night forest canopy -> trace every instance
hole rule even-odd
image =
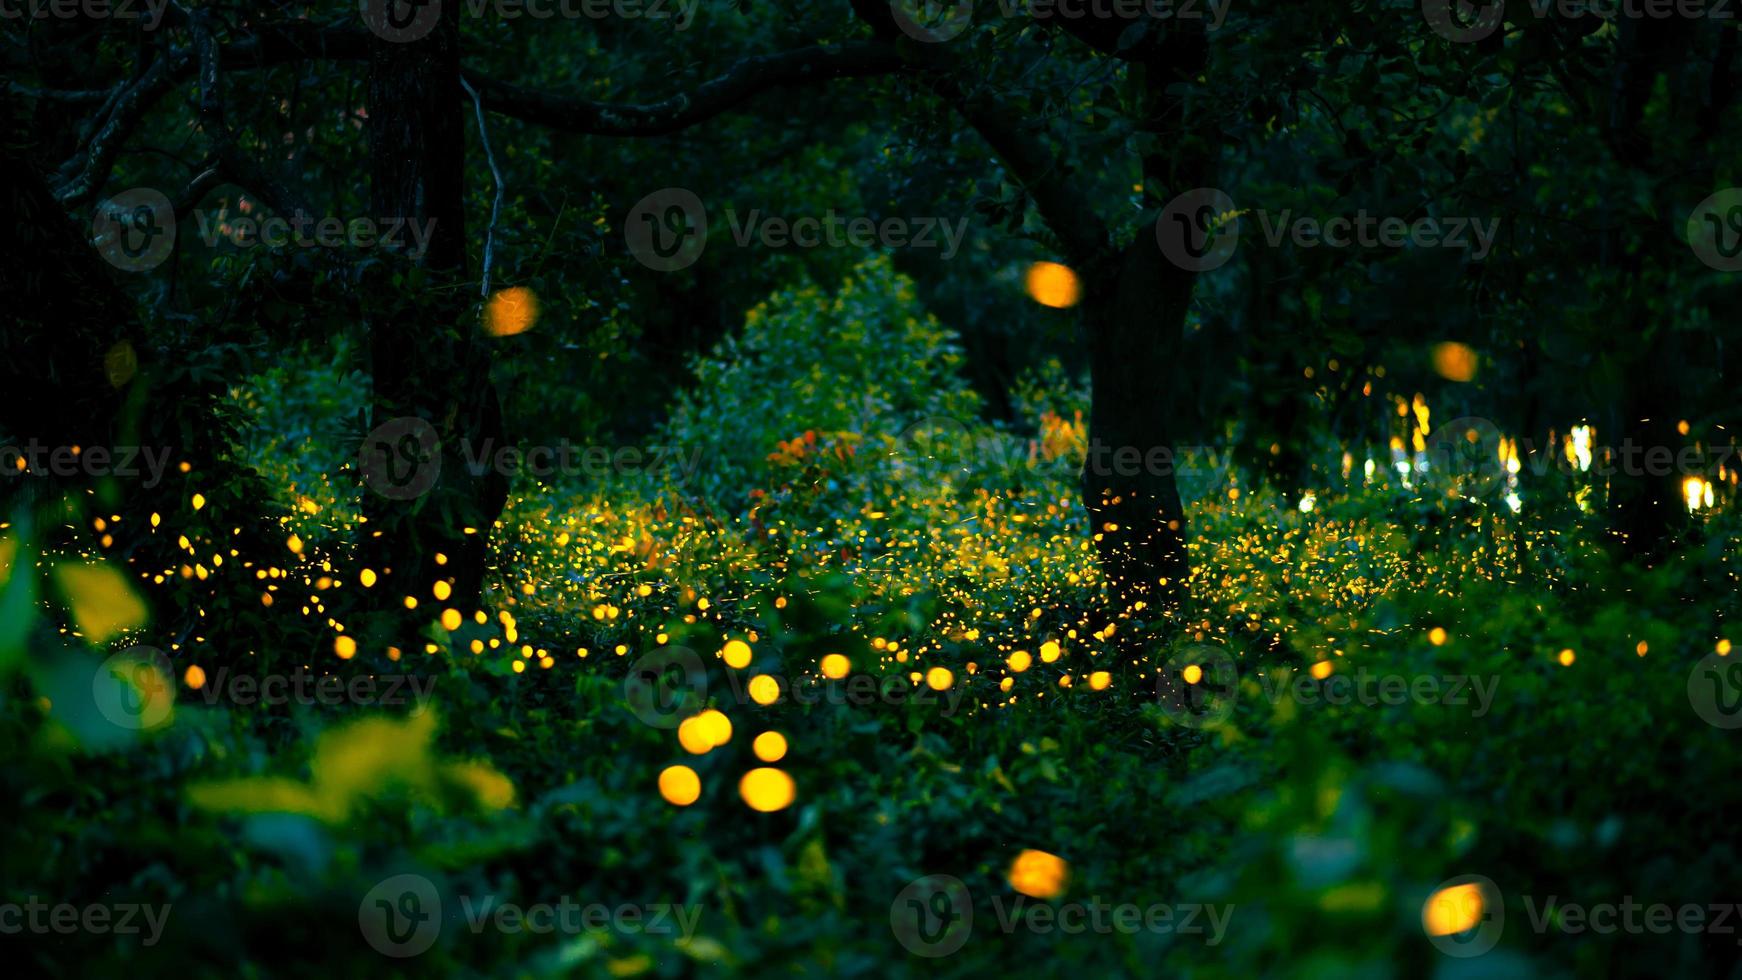
[[[1375,976],[1739,975],[1742,669],[1736,636],[1742,265],[1738,26],[1726,3],[1142,0],[756,2],[752,0],[14,1],[0,4],[5,197],[0,465],[0,950],[32,975],[985,975]]]

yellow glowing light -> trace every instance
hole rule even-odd
[[[1182,672],[1182,676],[1186,683],[1192,685],[1196,685],[1202,680],[1203,674],[1203,670],[1201,666],[1196,664],[1190,664]]]
[[[1562,650],[1558,656],[1558,662],[1565,667],[1569,667],[1576,661],[1576,655],[1574,650],[1568,648]]]
[[[1435,371],[1446,379],[1458,382],[1469,382],[1476,376],[1478,364],[1478,356],[1473,349],[1461,343],[1453,342],[1442,342],[1432,347],[1432,362]]]
[[[452,632],[460,628],[462,621],[462,617],[459,610],[450,608],[443,611],[441,615],[441,625],[447,631]]]
[[[1690,476],[1683,482],[1683,487],[1687,509],[1691,512],[1697,511],[1704,507],[1710,507],[1712,502],[1712,493],[1709,484],[1699,476]]]
[[[452,588],[449,582],[443,580],[439,580],[433,583],[432,590],[435,599],[439,601],[444,601],[449,598],[452,593]]]
[[[779,684],[772,676],[764,674],[753,677],[748,684],[748,691],[752,699],[759,705],[767,706],[776,702],[780,696],[780,689]]]
[[[1042,305],[1060,309],[1074,307],[1080,300],[1080,284],[1077,276],[1071,268],[1058,263],[1043,261],[1033,263],[1028,269],[1026,277],[1026,289],[1031,298]]]
[[[1636,654],[1641,657],[1646,656],[1649,651],[1649,644],[1645,641],[1640,641],[1636,646]]]
[[[184,683],[189,689],[200,690],[206,682],[206,673],[199,665],[189,665],[184,673]]]
[[[365,588],[369,588],[374,586],[378,580],[377,575],[372,569],[365,568],[360,571],[359,578],[360,584]]]
[[[782,770],[768,767],[758,767],[747,772],[740,781],[739,790],[744,802],[751,808],[760,812],[774,812],[784,809],[792,803],[796,794],[796,787],[791,777]]]
[[[1109,672],[1105,671],[1095,671],[1090,674],[1089,683],[1092,690],[1097,691],[1101,691],[1107,689],[1111,683],[1111,677]]]
[[[1732,651],[1732,645],[1730,640],[1726,638],[1722,638],[1716,643],[1715,652],[1720,656],[1726,656]]]
[[[1422,915],[1423,929],[1431,936],[1442,936],[1465,932],[1481,923],[1485,904],[1481,889],[1477,884],[1472,882],[1442,888],[1433,893],[1424,904]]]
[[[529,330],[536,322],[540,312],[537,297],[531,290],[524,287],[511,287],[499,291],[491,297],[484,311],[484,327],[487,333],[500,337],[516,335]]]
[[[349,636],[341,635],[334,640],[334,652],[341,659],[348,660],[355,656],[357,645],[355,639]]]
[[[667,802],[679,807],[691,805],[699,798],[701,787],[699,777],[693,769],[684,765],[672,765],[661,771],[658,777],[658,787],[662,796]]]
[[[706,724],[701,721],[699,715],[681,721],[677,732],[679,743],[684,750],[695,755],[705,754],[716,747]]]
[[[1429,631],[1429,639],[1431,644],[1435,646],[1443,646],[1448,640],[1448,633],[1444,628],[1435,626]]]
[[[788,741],[781,733],[774,731],[767,731],[757,735],[752,744],[753,752],[759,760],[769,763],[779,762],[785,756],[788,750]]]
[[[948,669],[940,666],[930,668],[926,674],[925,679],[927,686],[936,691],[944,691],[949,689],[953,682],[953,675]]]
[[[714,747],[724,746],[731,740],[733,728],[728,716],[716,709],[708,709],[696,716],[701,729],[707,736]]]
[[[1311,674],[1315,679],[1322,680],[1330,676],[1333,671],[1333,666],[1332,662],[1328,660],[1315,662],[1311,669]]]
[[[202,494],[198,493],[194,493],[191,498],[191,505],[193,510],[197,512],[205,506],[206,500]]]
[[[1068,864],[1061,858],[1053,854],[1038,850],[1028,849],[1021,852],[1013,862],[1008,876],[1011,886],[1017,891],[1032,898],[1049,899],[1057,896],[1063,892],[1068,876]]]
[[[1016,650],[1007,659],[1007,666],[1014,673],[1020,673],[1026,671],[1032,665],[1032,657],[1027,651]]]
[[[1061,649],[1058,643],[1052,640],[1048,640],[1041,645],[1040,652],[1041,658],[1044,663],[1051,663],[1057,660],[1061,654]]]
[[[727,665],[735,669],[743,669],[749,666],[752,658],[752,648],[742,640],[734,639],[727,642],[723,649],[723,657]]]
[[[826,655],[822,658],[821,669],[824,676],[829,679],[836,680],[843,678],[849,673],[850,665],[848,658],[841,654],[835,653]]]

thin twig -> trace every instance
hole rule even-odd
[[[491,148],[482,100],[470,83],[462,75],[460,83],[473,100],[477,119],[479,134],[495,184],[495,191],[490,220],[487,230],[482,262],[481,296],[488,298],[490,289],[491,270],[493,259],[494,235],[504,192],[504,183]]]

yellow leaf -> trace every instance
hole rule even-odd
[[[92,643],[103,644],[121,632],[143,626],[148,618],[146,607],[121,574],[109,565],[98,563],[79,564],[63,563],[54,566],[53,573],[57,585],[68,601],[79,632]]]

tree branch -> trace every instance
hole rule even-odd
[[[1044,223],[1061,242],[1069,262],[1081,270],[1096,264],[1106,255],[1110,234],[1083,187],[1074,182],[1062,158],[982,85],[971,89],[957,80],[966,74],[960,62],[938,44],[914,44],[904,40],[887,7],[881,0],[851,0],[855,13],[884,44],[894,46],[906,57],[910,67],[923,69],[933,91],[982,137],[1031,198]]]
[[[158,58],[137,81],[123,83],[112,92],[111,105],[83,153],[72,158],[60,168],[54,197],[65,207],[75,207],[93,198],[107,179],[123,144],[148,110],[177,85],[196,75],[202,63],[198,45],[175,49]],[[224,70],[267,67],[312,58],[355,60],[366,57],[367,32],[298,22],[260,27],[252,36],[223,44],[215,44],[215,68]],[[83,97],[86,93],[68,93]]]
[[[693,91],[650,104],[616,105],[523,88],[467,71],[465,77],[490,111],[578,135],[643,137],[669,134],[702,123],[764,92],[780,86],[840,78],[874,76],[899,72],[909,67],[892,46],[878,42],[853,42],[844,44],[808,47],[780,53],[746,58],[715,79],[703,83]]]

